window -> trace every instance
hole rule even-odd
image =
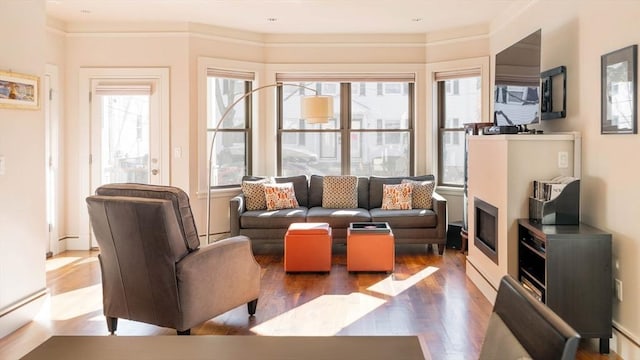
[[[443,74],[436,74],[438,103],[438,126],[439,130],[438,153],[439,170],[438,175],[438,184],[447,186],[462,187],[464,183],[464,152],[465,140],[464,123],[482,122],[481,113],[481,97],[480,76],[466,74],[464,77],[454,77]]]
[[[248,175],[251,168],[251,95],[242,100],[242,96],[252,90],[253,73],[246,73],[209,69],[207,79],[207,160],[209,159],[211,143],[218,122],[222,119],[216,136],[212,154],[211,169],[211,181],[210,186],[215,187],[235,186],[241,183],[242,176]],[[235,100],[239,102],[234,105]]]
[[[402,81],[375,81],[365,81],[347,78],[341,79],[329,78],[337,81],[323,81],[322,74],[312,81],[295,81],[295,75],[285,75],[286,82],[278,90],[278,123],[278,174],[282,176],[301,174],[331,175],[344,174],[367,176],[371,175],[392,176],[411,175],[413,171],[413,137],[414,87],[413,78]],[[314,95],[313,89],[320,89],[320,95],[334,95],[334,117],[326,124],[308,124],[304,121],[300,121],[300,87],[305,87],[304,95]],[[337,89],[335,94],[329,90]]]

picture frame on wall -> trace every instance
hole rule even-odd
[[[601,134],[637,134],[637,45],[632,45],[601,56]]]
[[[0,71],[0,108],[5,108],[28,109],[35,110],[39,109],[39,78],[36,76],[4,71]]]

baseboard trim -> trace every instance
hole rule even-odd
[[[27,304],[34,301],[43,296],[47,295],[47,289],[43,288],[36,292],[0,310],[0,317],[2,317]]]
[[[640,341],[633,333],[617,322],[613,320],[613,337],[610,343],[611,349],[623,359],[636,359],[640,358]]]
[[[491,304],[495,304],[495,299],[497,295],[497,289],[489,280],[467,256],[466,263],[466,272],[465,270],[467,276],[490,302]]]
[[[33,320],[38,314],[44,305],[48,292],[46,288],[44,288],[0,310],[0,338],[1,338],[13,332]]]

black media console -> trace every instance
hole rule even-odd
[[[519,253],[519,281],[536,297],[572,326],[584,338],[600,338],[600,353],[609,353],[609,340],[612,336],[612,239],[610,234],[582,223],[575,225],[543,225],[533,220],[519,218],[518,225]]]

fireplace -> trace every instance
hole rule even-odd
[[[476,197],[475,196],[474,201],[475,229],[474,245],[495,263],[498,264],[498,208]]]

